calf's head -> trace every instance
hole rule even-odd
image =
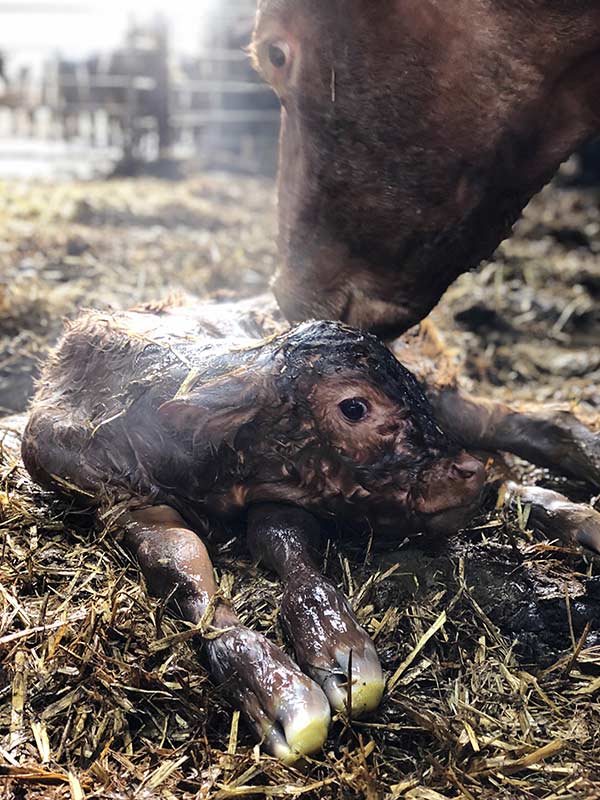
[[[207,383],[200,382],[188,395],[165,403],[160,412],[166,423],[193,444],[202,474],[215,474],[215,485],[209,493],[220,512],[258,502],[289,502],[326,516],[330,514],[355,521],[368,521],[374,529],[397,529],[400,535],[414,531],[451,532],[464,525],[477,505],[484,478],[482,464],[452,444],[436,424],[429,405],[413,375],[401,365],[377,338],[332,322],[310,322],[241,355],[244,363]]]
[[[546,183],[569,153],[600,127],[597,97],[600,86],[600,6],[589,0],[274,0],[260,0],[253,43],[254,63],[281,97],[282,111],[279,190],[280,242],[284,263],[274,286],[281,307],[291,321],[313,318],[334,318],[383,334],[397,334],[423,318],[459,274],[492,254],[530,197]]]

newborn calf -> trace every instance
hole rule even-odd
[[[213,676],[227,687],[269,751],[287,760],[319,749],[326,739],[331,707],[357,715],[377,708],[385,686],[376,650],[345,599],[319,571],[309,552],[319,533],[319,519],[334,518],[347,527],[391,531],[401,540],[413,531],[448,534],[465,525],[478,505],[484,478],[483,465],[443,434],[417,381],[377,338],[332,322],[309,322],[290,330],[258,317],[249,304],[184,306],[166,304],[111,315],[88,311],[70,326],[43,373],[23,441],[23,457],[28,470],[39,483],[85,500],[101,510],[122,503],[127,545],[137,557],[152,593],[171,599],[183,617],[211,636],[205,642]],[[294,646],[297,665],[263,636],[243,626],[228,603],[219,596],[209,557],[200,535],[237,519],[246,520],[249,548],[283,580],[282,618]],[[588,509],[568,533],[576,538],[584,527],[586,545],[600,540],[598,521]],[[573,519],[573,506],[553,499],[559,519]],[[533,502],[543,506],[544,497],[536,495]]]

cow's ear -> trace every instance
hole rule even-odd
[[[192,438],[199,444],[204,443],[216,447],[225,442],[233,446],[236,434],[245,425],[253,421],[261,409],[263,391],[262,382],[257,374],[244,370],[195,387],[191,392],[175,398],[162,404],[159,409],[159,415],[165,426],[187,438]]]

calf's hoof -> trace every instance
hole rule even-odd
[[[553,418],[552,423],[562,444],[563,452],[558,465],[564,473],[586,481],[597,488],[600,488],[600,433],[591,430],[573,415],[567,412],[560,412]]]
[[[307,671],[321,685],[326,694],[333,709],[337,711],[345,711],[353,718],[357,718],[378,708],[381,702],[385,687],[385,683],[380,663],[373,644],[368,638],[363,647],[343,645],[335,647],[330,656],[332,664],[327,668],[315,667]]]
[[[260,634],[238,625],[224,631],[218,638],[208,641],[207,645],[212,672],[242,711],[267,751],[284,761],[291,763],[304,756],[321,750],[327,738],[330,721],[330,708],[326,697],[317,684],[302,672],[284,653]]]
[[[298,574],[294,579],[289,577],[282,603],[282,619],[294,647],[297,660],[301,668],[322,687],[334,710],[347,712],[353,717],[358,717],[379,707],[384,692],[385,684],[382,668],[373,642],[358,622],[346,599],[331,582],[316,572]]]
[[[559,493],[537,487],[522,486],[509,482],[505,488],[505,503],[514,508],[519,500],[522,507],[530,507],[530,524],[538,528],[549,538],[556,538],[568,545],[577,545],[596,555],[600,555],[600,513],[590,506],[585,504],[574,503]]]

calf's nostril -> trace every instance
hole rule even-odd
[[[484,466],[480,461],[470,456],[463,456],[458,459],[452,464],[451,471],[451,476],[458,480],[466,481],[473,480],[482,481],[484,476]]]
[[[472,469],[468,469],[458,465],[454,464],[452,467],[452,476],[462,480],[466,480],[472,477],[476,472]]]

